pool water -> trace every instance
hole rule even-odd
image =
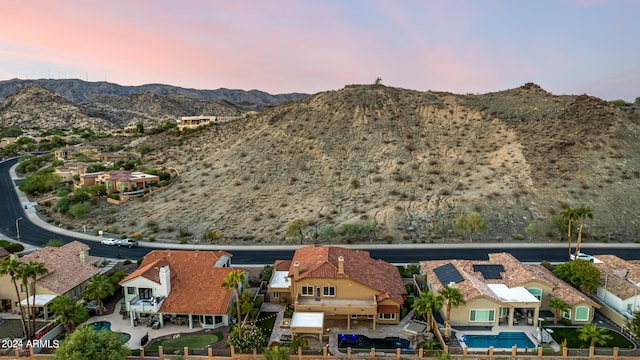
[[[102,322],[97,322],[92,324],[95,331],[100,331],[102,330],[111,331],[111,323],[106,321],[100,321]],[[126,333],[118,332],[114,332],[119,335],[122,342],[126,343],[130,340],[131,336],[130,334]]]
[[[338,348],[366,349],[374,348],[378,350],[387,350],[391,349],[394,350],[398,348],[402,350],[413,350],[409,341],[398,337],[370,338],[364,335],[348,334],[350,335],[340,334],[338,337]]]
[[[470,348],[488,348],[492,346],[495,348],[511,348],[515,345],[518,348],[535,348],[535,345],[524,332],[501,332],[497,335],[465,335],[466,338],[464,343]]]

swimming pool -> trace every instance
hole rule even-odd
[[[102,330],[111,331],[111,323],[106,321],[101,321],[92,324],[95,331],[100,331]],[[126,343],[130,340],[131,336],[130,334],[121,332],[113,332],[119,335],[122,342],[122,343]]]
[[[497,335],[465,335],[465,343],[468,348],[489,348],[491,345],[495,348],[512,348],[515,344],[519,349],[528,348],[532,349],[536,347],[535,345],[524,332],[501,332]]]
[[[409,351],[413,353],[413,348],[408,340],[397,337],[372,338],[362,335],[351,334],[347,335],[341,333],[338,337],[338,348],[352,348],[352,350],[364,349],[368,350],[374,348],[377,350],[394,350],[398,348],[405,352]]]

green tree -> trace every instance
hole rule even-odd
[[[381,83],[381,78],[379,77],[377,77],[374,83],[376,85],[380,85]]]
[[[292,221],[287,228],[286,235],[288,237],[294,237],[298,235],[299,233],[300,239],[300,244],[304,243],[303,242],[304,236],[302,230],[307,229],[308,225],[307,221],[303,219],[297,219],[293,221]]]
[[[48,270],[43,263],[38,262],[34,261],[29,261],[31,262],[22,265],[24,272],[21,274],[27,278],[27,283],[32,280],[30,288],[31,293],[32,297],[33,295],[32,302],[34,308],[31,316],[29,322],[29,331],[32,336],[34,336],[36,331],[35,306],[36,287],[36,283],[38,278],[48,274]],[[26,296],[29,296],[29,291],[28,291]]]
[[[640,311],[635,311],[633,312],[633,316],[632,318],[627,320],[626,322],[626,326],[636,339],[640,337]]]
[[[594,324],[587,324],[578,329],[578,337],[580,341],[590,342],[590,346],[601,345],[606,345],[608,341],[612,340],[613,336],[609,334],[608,330],[604,328],[599,328]]]
[[[9,276],[14,287],[17,297],[20,310],[21,319],[23,330],[24,335],[27,336],[27,329],[24,316],[25,312],[21,300],[20,292],[18,286],[18,282],[19,278],[18,271],[21,265],[17,258],[9,257],[4,259],[0,265],[0,276]]]
[[[558,323],[559,316],[562,312],[563,313],[569,309],[569,307],[567,303],[560,299],[553,297],[549,299],[549,306],[553,311],[554,316],[553,321],[554,325]]]
[[[488,227],[485,221],[482,217],[478,212],[472,212],[467,215],[461,215],[457,217],[454,223],[454,228],[464,234],[468,235],[470,238],[470,242],[473,241],[473,235],[476,233],[485,233],[488,231]]]
[[[72,205],[69,209],[69,213],[76,219],[80,219],[84,218],[90,213],[91,209],[89,202],[82,202],[80,203],[76,203]]]
[[[107,277],[100,275],[95,275],[90,279],[84,292],[84,298],[89,300],[98,299],[98,312],[100,316],[103,315],[103,299],[114,294],[114,288],[113,284]]]
[[[413,305],[414,315],[421,319],[426,319],[428,331],[432,329],[432,315],[433,311],[438,311],[442,308],[443,304],[443,297],[439,295],[435,296],[431,291],[422,291],[419,295],[415,300]]]
[[[238,336],[240,338],[242,338],[241,314],[241,290],[245,281],[245,273],[241,270],[234,270],[228,274],[223,281],[222,286],[224,288],[231,289],[235,294],[235,298],[236,308]]]
[[[572,285],[588,296],[593,291],[597,289],[601,276],[600,270],[594,266],[594,264],[586,260],[579,259],[576,260],[556,265],[553,272],[556,276]]]
[[[97,359],[116,360],[124,360],[131,355],[131,351],[122,342],[118,333],[104,330],[102,331],[95,331],[91,326],[87,325],[79,328],[67,336],[60,344],[59,348],[54,351],[53,360],[93,360]]]
[[[578,214],[576,209],[569,207],[564,211],[560,214],[567,224],[568,234],[567,232],[568,246],[568,258],[570,261],[572,251],[571,244],[572,246],[571,232],[572,222],[573,222],[578,219]]]
[[[49,308],[57,317],[56,321],[64,326],[66,332],[70,332],[74,330],[77,325],[87,320],[89,316],[86,308],[80,304],[74,302],[66,296],[59,296],[52,301]]]
[[[143,134],[144,132],[144,126],[142,122],[141,122],[137,124],[136,127],[138,133]]]
[[[540,234],[541,230],[540,224],[537,222],[532,222],[525,228],[525,232],[529,235],[529,241],[531,241],[533,236],[538,235]]]
[[[577,238],[576,249],[576,254],[580,252],[580,248],[583,230],[583,229],[586,219],[588,219],[593,220],[594,216],[590,208],[588,207],[582,207],[577,209],[576,210],[576,214],[577,216],[580,220],[580,224]]]
[[[265,360],[289,360],[291,353],[291,348],[287,347],[274,346],[266,349],[262,354],[262,358]]]
[[[49,239],[45,245],[45,247],[60,247],[64,245],[65,243],[61,239],[57,239],[53,238],[51,239]]]
[[[228,346],[233,346],[244,353],[249,353],[256,349],[262,349],[267,345],[268,341],[267,337],[259,326],[253,324],[249,325],[241,325],[239,322],[238,326],[232,328],[228,340],[224,343]]]
[[[445,336],[448,338],[450,335],[451,330],[450,325],[450,315],[452,307],[456,308],[461,305],[466,304],[466,302],[459,290],[455,287],[446,286],[440,294],[445,300],[446,311],[445,328]]]

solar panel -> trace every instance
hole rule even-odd
[[[474,271],[481,272],[485,279],[502,279],[501,272],[504,272],[504,268],[503,265],[489,264],[474,264],[473,267]]]
[[[452,263],[448,263],[446,264],[434,269],[434,272],[442,284],[446,286],[450,283],[457,283],[465,280]]]

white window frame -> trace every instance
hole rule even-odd
[[[575,320],[578,321],[589,321],[590,319],[590,314],[591,314],[590,310],[588,306],[577,306],[575,310]],[[586,315],[587,313],[586,318],[578,318],[578,314],[580,309],[585,309],[587,310]]]
[[[566,319],[571,320],[571,309],[567,309],[564,313],[563,311],[562,318]]]
[[[334,286],[324,286],[323,289],[323,296],[326,297],[335,297],[336,295],[336,287]]]
[[[310,297],[314,296],[314,286],[310,285],[303,285],[302,287],[301,285],[301,290],[300,292],[301,296],[306,296]]]
[[[378,320],[396,320],[396,313],[384,314],[386,313],[379,313],[378,316]]]
[[[472,322],[494,322],[495,320],[495,309],[473,309],[469,311],[469,321]],[[478,317],[478,312],[482,313],[487,312],[488,314],[488,320],[476,320]],[[472,313],[476,314],[475,315],[473,321],[472,318]]]
[[[127,287],[127,294],[130,295],[135,295],[136,293],[136,288],[134,287]]]
[[[278,291],[274,291],[273,293],[273,297],[275,298],[279,298],[280,296],[279,297],[279,293]]]

